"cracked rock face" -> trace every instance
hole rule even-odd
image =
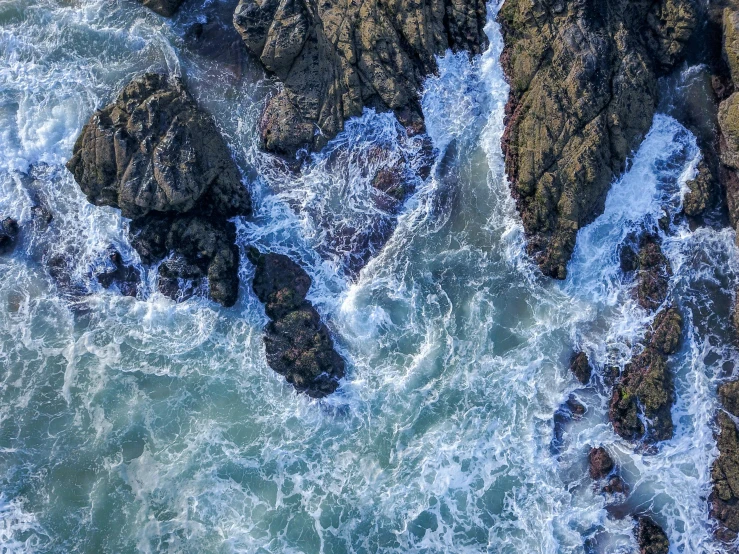
[[[271,321],[266,325],[264,338],[267,362],[274,371],[281,375],[299,391],[315,398],[320,398],[332,393],[338,388],[340,379],[344,377],[345,369],[344,361],[335,350],[328,329],[313,306],[306,298],[311,285],[311,278],[301,267],[287,256],[271,253],[261,253],[252,247],[247,255],[256,268],[252,285],[255,293],[261,302],[265,304],[265,311]]]
[[[424,125],[419,99],[419,92],[423,79],[437,70],[435,55],[443,54],[448,48],[479,54],[486,48],[487,39],[483,30],[486,20],[485,0],[381,0],[321,2],[314,0],[241,0],[234,14],[234,23],[250,52],[261,61],[265,69],[279,78],[284,87],[268,101],[261,119],[260,130],[264,147],[269,151],[292,157],[301,147],[319,149],[342,129],[346,118],[360,115],[364,107],[394,112],[402,124],[414,133],[423,131]]]
[[[247,190],[242,186],[239,172],[212,119],[199,109],[179,79],[157,74],[147,74],[134,80],[124,88],[114,103],[96,112],[85,126],[73,149],[73,155],[67,166],[91,203],[119,208],[123,216],[132,219],[154,212],[187,212],[195,208],[229,216],[250,213],[250,200]]]
[[[612,179],[624,170],[626,159],[643,138],[651,125],[657,101],[657,77],[676,65],[698,21],[697,9],[692,0],[622,0],[565,2],[561,0],[506,0],[499,14],[505,42],[502,64],[511,86],[503,145],[507,172],[528,239],[528,249],[545,275],[565,279],[567,264],[573,251],[578,230],[602,213]]]
[[[227,146],[210,117],[200,110],[179,79],[157,74],[145,74],[128,84],[113,103],[95,113],[83,128],[67,167],[92,204],[119,208],[123,216],[132,219],[129,229],[132,244],[145,264],[152,264],[168,258],[159,266],[159,290],[165,295],[180,300],[190,296],[207,281],[209,297],[225,306],[232,306],[237,300],[239,255],[235,244],[235,226],[226,219],[238,215],[250,215],[251,200]]]

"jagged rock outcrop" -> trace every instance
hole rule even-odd
[[[265,328],[265,345],[267,361],[271,368],[281,375],[299,391],[315,398],[320,398],[332,393],[338,388],[340,379],[344,377],[345,367],[344,361],[335,350],[328,329],[321,321],[318,313],[306,297],[311,285],[311,279],[304,270],[287,256],[271,253],[262,253],[252,247],[248,253],[249,260],[256,266],[252,287],[256,295],[265,306],[265,312],[271,320]]]
[[[676,308],[672,307],[659,311],[644,339],[644,349],[627,364],[620,379],[614,386],[609,408],[609,416],[616,433],[627,440],[653,443],[671,438],[673,433],[671,411],[675,398],[673,378],[667,365],[667,357],[676,352],[680,344],[682,329],[682,318]],[[649,422],[648,427],[644,425],[645,420]]]
[[[19,227],[17,221],[12,218],[4,218],[0,223],[0,254],[5,254],[11,251],[14,247],[19,231]]]
[[[170,17],[174,15],[184,0],[139,0],[143,5],[158,14],[166,17]]]
[[[138,271],[134,266],[125,264],[121,254],[116,249],[111,247],[106,252],[106,262],[102,269],[96,275],[98,282],[106,289],[115,288],[124,296],[136,297],[138,293],[138,288],[140,280],[140,275]]]
[[[589,469],[589,473],[592,480],[600,480],[608,477],[615,467],[615,463],[606,449],[602,447],[597,447],[591,449],[588,455]]]
[[[663,529],[658,525],[649,516],[638,516],[636,520],[635,532],[640,554],[669,554],[669,540]]]
[[[146,74],[134,80],[124,88],[114,103],[96,112],[82,130],[67,166],[91,203],[119,208],[123,216],[132,219],[130,230],[133,245],[145,263],[155,263],[171,255],[160,267],[160,291],[179,299],[187,296],[186,290],[196,290],[207,278],[210,298],[226,306],[234,305],[238,292],[238,251],[234,245],[235,227],[226,219],[238,215],[248,215],[251,210],[250,195],[241,182],[240,173],[212,119],[200,110],[179,79],[157,74]]]
[[[587,354],[584,352],[578,352],[573,357],[571,361],[570,368],[572,372],[581,384],[586,384],[591,380],[592,370]]]
[[[261,61],[265,69],[279,78],[284,87],[267,102],[260,124],[263,146],[269,151],[291,157],[303,146],[318,149],[343,129],[344,120],[361,114],[364,107],[393,112],[412,134],[422,132],[425,126],[419,100],[419,92],[424,78],[437,70],[435,56],[449,48],[479,54],[486,48],[487,39],[483,29],[486,21],[486,4],[484,0],[426,0],[422,2],[407,0],[369,0],[357,3],[346,0],[328,3],[311,0],[241,0],[234,14],[234,23],[250,52]]]
[[[645,309],[652,312],[661,306],[666,299],[668,290],[669,280],[672,274],[671,264],[662,251],[659,241],[656,236],[648,235],[642,239],[637,258],[637,282],[636,293],[639,304]]]
[[[566,267],[573,251],[578,230],[602,213],[612,179],[624,170],[626,159],[643,138],[651,125],[657,102],[657,77],[673,68],[682,57],[684,48],[698,22],[698,9],[694,0],[624,0],[564,2],[560,0],[506,0],[499,14],[505,42],[502,64],[511,86],[503,145],[507,172],[528,239],[528,249],[545,275],[563,279],[566,275]]]
[[[714,193],[717,187],[714,176],[705,160],[702,160],[699,165],[696,177],[688,181],[686,185],[689,190],[685,195],[683,201],[683,210],[685,214],[691,217],[697,217],[703,214],[713,202]]]
[[[712,469],[713,490],[709,500],[711,516],[718,522],[719,526],[716,532],[717,538],[728,543],[734,542],[739,536],[739,431],[733,418],[739,417],[739,381],[732,381],[722,384],[719,388],[719,398],[725,411],[720,411],[717,418],[718,430],[716,437],[719,455],[715,460]]]

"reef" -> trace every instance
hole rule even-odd
[[[657,77],[667,74],[683,58],[686,45],[699,21],[699,7],[691,0],[616,0],[605,2],[546,0],[506,0],[498,15],[506,46],[501,61],[511,87],[503,145],[507,173],[528,241],[527,248],[545,275],[564,280],[578,230],[592,221],[603,212],[607,193],[614,178],[623,172],[628,157],[650,128],[658,100]]]
[[[301,147],[318,150],[342,130],[347,119],[361,114],[364,108],[393,112],[411,135],[421,133],[425,130],[419,95],[424,78],[438,71],[436,57],[449,49],[477,54],[485,50],[487,43],[484,27],[486,20],[486,4],[484,0],[436,0],[428,2],[414,2],[407,0],[369,0],[359,3],[343,0],[331,3],[285,0],[241,0],[234,14],[234,24],[251,54],[259,59],[264,68],[278,79],[283,87],[267,101],[259,126],[263,146],[266,150],[292,158]]]
[[[266,327],[264,339],[267,361],[271,368],[286,379],[297,390],[317,399],[333,393],[339,385],[339,380],[344,377],[345,367],[344,361],[335,350],[328,330],[313,306],[306,298],[312,282],[310,276],[296,263],[287,256],[273,253],[262,253],[252,247],[248,253],[248,259],[256,266],[252,286],[256,295],[263,304],[270,321]]]
[[[226,306],[232,306],[237,299],[239,254],[235,244],[235,228],[228,218],[252,213],[250,197],[228,148],[211,117],[200,110],[180,79],[157,74],[145,74],[128,84],[113,103],[95,113],[80,134],[67,167],[91,203],[120,209],[122,215],[132,220],[129,229],[133,246],[147,265],[165,260],[159,267],[159,289],[173,298],[187,297],[187,290],[195,290],[207,280],[210,298]]]

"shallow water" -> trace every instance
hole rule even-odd
[[[727,340],[731,297],[739,266],[733,231],[703,228],[693,232],[677,217],[667,234],[656,226],[664,208],[674,215],[700,156],[694,137],[670,116],[658,115],[625,176],[614,184],[603,215],[580,233],[568,280],[560,283],[541,277],[525,253],[523,231],[505,181],[500,143],[507,90],[498,61],[502,44],[490,4],[490,50],[477,60],[450,54],[440,59],[440,75],[427,81],[422,104],[439,160],[452,147],[458,154],[450,175],[437,168],[406,203],[391,239],[354,281],[346,277],[327,231],[341,226],[362,228],[387,215],[372,201],[371,172],[362,171],[368,150],[379,141],[413,157],[419,144],[398,138],[394,117],[367,111],[294,177],[256,147],[255,123],[268,82],[250,60],[217,61],[186,38],[191,23],[222,7],[216,2],[186,2],[180,14],[169,23],[129,0],[5,0],[0,7],[0,214],[17,218],[25,229],[18,249],[0,265],[0,552],[322,552],[456,552],[531,553],[635,552],[631,520],[609,517],[605,499],[593,491],[584,462],[590,446],[609,444],[633,490],[627,501],[630,511],[652,511],[669,534],[674,552],[717,553],[707,515],[710,465],[716,453],[711,428],[717,382],[733,370],[736,353]],[[254,217],[238,221],[239,243],[286,253],[301,261],[314,280],[310,294],[348,362],[348,374],[338,393],[320,402],[298,395],[265,364],[261,330],[267,318],[249,286],[252,269],[244,256],[240,301],[230,310],[196,298],[177,305],[148,288],[144,299],[125,298],[90,284],[86,276],[109,244],[115,244],[129,261],[138,261],[126,239],[125,223],[114,210],[89,206],[63,165],[84,122],[133,76],[151,70],[179,73],[224,132],[257,203]],[[674,271],[670,292],[686,319],[685,344],[670,363],[677,377],[676,436],[654,453],[637,452],[614,434],[607,421],[607,390],[599,377],[593,389],[580,389],[567,368],[573,347],[585,348],[598,368],[626,363],[650,320],[631,297],[631,285],[618,271],[617,247],[630,231],[644,226],[661,233]],[[81,299],[57,290],[43,269],[43,261],[57,251],[71,254],[78,285],[96,289]],[[566,425],[560,448],[552,449],[554,413],[573,390],[589,406],[585,419]],[[39,201],[49,206],[55,217],[47,232],[31,228],[30,208]]]

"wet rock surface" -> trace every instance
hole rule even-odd
[[[157,74],[147,74],[134,80],[124,88],[114,103],[95,113],[83,129],[67,166],[91,203],[119,208],[124,216],[133,220],[130,225],[131,242],[145,263],[152,264],[172,255],[159,269],[160,278],[159,289],[168,296],[178,299],[188,297],[187,291],[195,291],[207,280],[210,298],[226,306],[234,305],[238,294],[238,251],[234,245],[235,227],[225,219],[238,215],[248,215],[251,210],[250,198],[228,149],[211,118],[199,109],[179,79]]]
[[[637,258],[637,286],[636,291],[639,304],[645,309],[652,312],[664,303],[667,296],[669,280],[672,274],[670,262],[663,253],[658,238],[650,234],[642,238]]]
[[[0,223],[0,255],[9,253],[13,250],[18,235],[20,231],[19,226],[16,220],[12,218],[4,218]]]
[[[584,352],[578,352],[573,357],[571,361],[570,368],[572,372],[581,384],[586,384],[590,381],[592,374],[592,369],[587,354]]]
[[[99,283],[106,289],[115,288],[124,296],[136,297],[138,293],[138,288],[140,280],[140,275],[137,269],[132,265],[125,264],[120,252],[113,248],[109,248],[106,252],[106,263],[102,270],[97,273],[96,277]]]
[[[627,364],[619,381],[614,385],[609,406],[609,417],[616,433],[627,440],[653,443],[671,438],[673,433],[671,410],[675,400],[674,383],[668,364],[668,356],[675,353],[680,345],[683,320],[675,306],[659,311],[644,339],[644,349]],[[649,422],[648,426],[644,425],[645,420]]]
[[[528,249],[545,275],[563,279],[566,275],[566,265],[574,249],[577,231],[603,212],[606,196],[613,178],[624,170],[627,157],[643,138],[651,125],[657,102],[657,78],[675,66],[683,56],[685,46],[698,22],[698,6],[691,0],[584,2],[565,3],[553,0],[506,0],[499,14],[506,46],[501,61],[511,86],[503,145],[507,172],[528,239]]]
[[[170,17],[174,15],[184,0],[139,0],[143,5],[158,14],[166,17]]]
[[[635,532],[640,554],[669,554],[669,541],[667,536],[663,529],[658,525],[648,516],[643,515],[636,518]]]
[[[600,480],[608,477],[615,467],[615,463],[606,449],[602,447],[597,447],[591,449],[588,455],[589,473],[592,480]]]
[[[253,248],[248,251],[249,260],[256,266],[252,287],[256,295],[265,306],[265,311],[271,320],[265,328],[264,340],[268,364],[299,391],[315,398],[320,398],[332,393],[338,388],[340,379],[344,377],[345,367],[344,361],[335,350],[327,327],[321,321],[318,313],[306,297],[312,281],[305,271],[287,256],[271,253],[261,253]]]
[[[485,50],[487,39],[483,29],[486,21],[486,5],[483,0],[416,3],[406,0],[371,0],[356,4],[347,0],[331,3],[285,0],[241,0],[234,14],[234,24],[252,55],[259,59],[265,69],[277,77],[284,86],[267,102],[259,125],[263,146],[269,151],[291,157],[302,147],[318,149],[343,129],[344,121],[350,117],[360,115],[365,107],[394,112],[402,124],[412,133],[423,132],[424,125],[419,95],[423,79],[437,70],[435,57],[450,49],[478,54]]]
[[[717,187],[714,176],[706,162],[704,160],[699,164],[697,176],[686,183],[689,190],[686,194],[683,200],[683,209],[685,214],[691,217],[699,217],[711,206],[714,200],[713,198]]]
[[[733,419],[726,412],[719,412],[717,419],[718,431],[716,438],[719,451],[719,455],[714,462],[711,473],[713,484],[712,493],[709,499],[710,511],[711,515],[719,524],[716,534],[719,539],[726,542],[734,542],[739,535],[739,431]]]

